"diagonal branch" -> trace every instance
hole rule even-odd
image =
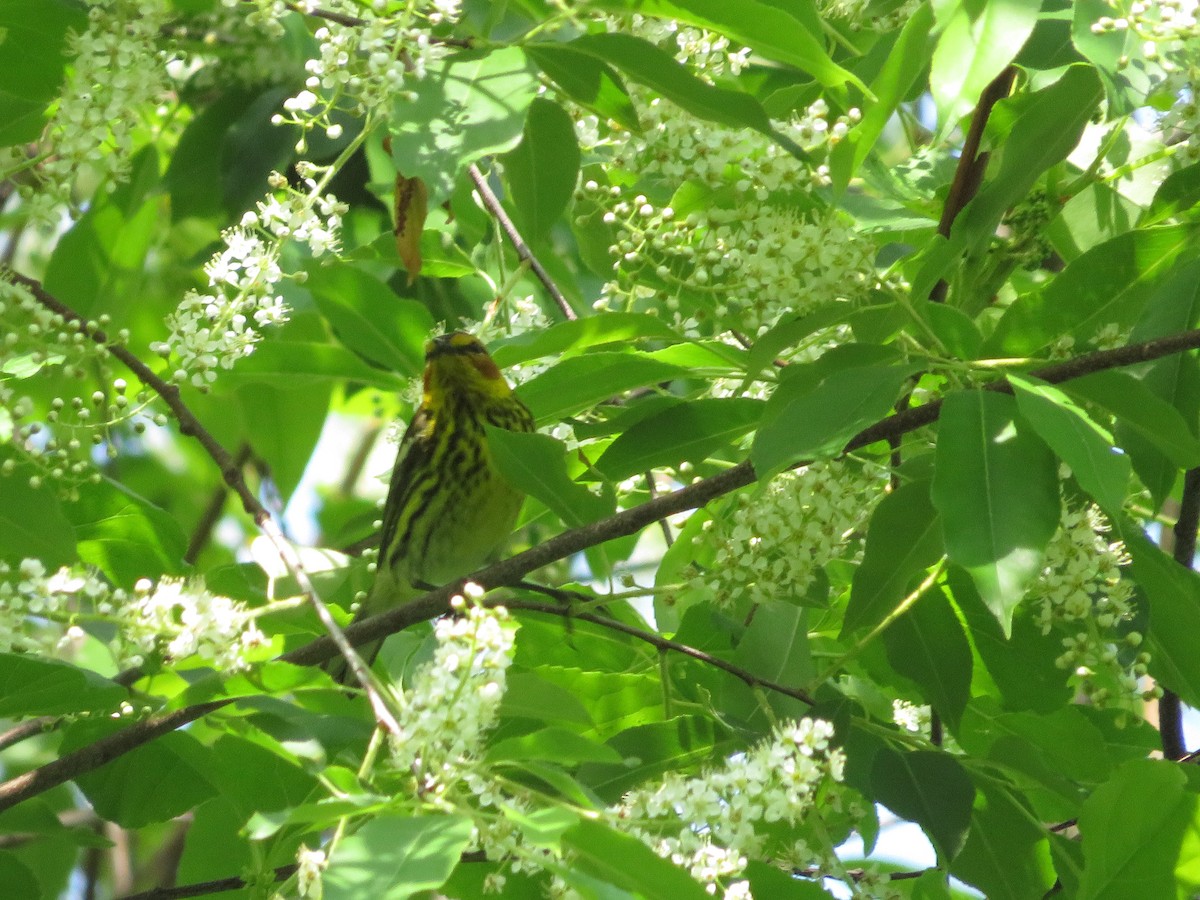
[[[510,598],[495,602],[507,609],[541,613],[567,619],[584,621],[628,635],[660,650],[674,652],[697,660],[734,676],[750,687],[759,687],[800,701],[811,707],[817,703],[808,693],[798,688],[789,687],[755,675],[747,670],[698,649],[627,624],[618,620],[583,611],[573,610],[569,607]]]
[[[519,258],[528,264],[531,270],[543,285],[567,320],[579,318],[557,285],[530,249],[488,183],[486,178],[476,164],[471,164],[468,168],[468,173],[484,205],[496,220],[513,246]]]

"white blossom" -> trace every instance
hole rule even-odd
[[[806,593],[822,566],[842,556],[853,533],[864,525],[872,512],[874,500],[882,496],[883,473],[875,470],[859,470],[839,460],[819,463],[779,475],[763,491],[740,494],[733,510],[707,522],[704,532],[695,539],[703,567],[694,580],[695,586],[712,594],[716,603],[727,606],[745,598],[755,604],[776,599],[792,600]]]
[[[78,567],[48,572],[40,559],[24,559],[15,571],[0,562],[0,651],[50,654],[71,649],[86,637],[82,625],[96,620],[113,624],[117,632],[108,643],[118,666],[139,666],[151,654],[161,654],[172,664],[195,656],[220,671],[234,671],[247,667],[248,654],[267,640],[255,624],[252,612],[241,602],[207,592],[201,580],[163,577],[156,585],[142,578],[132,592],[114,587],[91,570]]]
[[[167,82],[165,60],[159,48],[160,33],[168,7],[157,0],[89,0],[88,25],[85,31],[70,35],[68,50],[72,67],[57,107],[44,133],[42,148],[51,155],[36,171],[35,183],[24,193],[34,219],[52,222],[58,210],[70,201],[76,175],[81,169],[91,169],[111,185],[127,178],[139,112],[152,106],[163,95]]]
[[[275,172],[270,182],[283,187],[258,203],[256,212],[247,213],[240,224],[223,232],[225,246],[203,267],[209,284],[209,292],[189,291],[166,322],[172,332],[166,341],[152,348],[164,356],[175,358],[180,377],[201,388],[216,380],[218,369],[230,369],[241,358],[252,352],[264,329],[287,321],[288,308],[278,288],[285,275],[279,262],[283,244],[289,240],[306,245],[314,258],[338,251],[341,220],[348,207],[321,191],[320,183],[311,177],[306,179],[307,192],[286,187],[286,181]]]
[[[748,858],[760,857],[769,847],[768,826],[780,822],[795,826],[815,811],[814,799],[818,791],[841,782],[845,759],[842,750],[832,745],[833,726],[824,720],[806,718],[780,725],[769,739],[729,761],[725,766],[693,777],[668,772],[660,782],[637,788],[608,810],[616,826],[636,836],[662,856],[687,869],[696,880],[709,885],[723,884],[735,899],[749,896],[748,886],[732,881],[744,871]],[[825,798],[828,808],[833,806],[832,798]]]
[[[512,659],[515,629],[503,607],[489,608],[457,598],[458,615],[441,618],[436,625],[437,648],[432,662],[419,669],[409,689],[396,691],[402,734],[391,739],[392,761],[397,770],[413,772],[420,790],[438,793],[466,775],[470,762],[476,757],[486,735],[494,723],[506,683],[505,675]],[[481,792],[487,787],[484,782],[474,782]]]
[[[1070,500],[1064,503],[1060,527],[1047,546],[1041,575],[1026,597],[1035,604],[1035,620],[1044,634],[1060,633],[1064,650],[1057,660],[1058,667],[1072,671],[1072,683],[1096,705],[1128,706],[1143,698],[1138,679],[1146,673],[1149,656],[1141,647],[1141,633],[1129,629],[1136,612],[1132,584],[1121,575],[1129,560],[1122,542],[1108,539],[1109,522],[1097,506]]]

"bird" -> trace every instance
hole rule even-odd
[[[433,338],[425,347],[422,399],[400,443],[385,500],[374,582],[352,621],[357,622],[413,599],[432,586],[440,586],[469,574],[495,558],[509,541],[525,496],[495,468],[485,425],[517,432],[534,432],[534,417],[513,391],[480,339],[458,330]],[[325,666],[336,682],[349,686],[355,682],[346,660],[339,655]],[[382,640],[357,648],[368,667],[378,654]]]

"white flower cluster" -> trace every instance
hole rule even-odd
[[[258,203],[258,211],[247,212],[239,225],[224,232],[225,247],[204,266],[211,291],[205,294],[190,290],[166,322],[172,331],[168,339],[151,348],[164,357],[177,356],[176,380],[203,388],[217,379],[217,368],[231,369],[237,360],[249,354],[261,337],[261,329],[287,321],[288,309],[277,287],[285,276],[279,261],[283,246],[289,239],[306,245],[314,257],[337,251],[341,219],[348,207],[322,192],[322,184],[311,177],[313,167],[304,168],[308,193],[289,188],[284,177],[274,172],[270,185],[279,192]]]
[[[255,623],[253,615],[242,602],[208,592],[200,578],[185,579],[164,577],[155,585],[145,578],[138,582],[131,597],[121,637],[137,651],[128,658],[132,664],[139,664],[144,656],[160,651],[172,664],[190,657],[197,657],[218,671],[234,671],[247,667],[247,653],[266,644],[266,639]]]
[[[165,61],[159,49],[160,32],[168,6],[159,0],[89,0],[88,28],[81,34],[72,34],[69,49],[73,64],[57,108],[43,135],[42,149],[50,156],[39,168],[34,183],[22,189],[33,219],[50,222],[65,203],[69,203],[77,172],[85,169],[93,171],[111,187],[127,177],[139,112],[152,108],[166,89]]]
[[[104,622],[116,625],[117,633],[109,646],[118,666],[138,666],[151,654],[162,653],[173,663],[195,656],[222,672],[246,667],[248,652],[266,642],[250,611],[240,602],[209,593],[199,580],[162,578],[156,586],[144,578],[132,592],[113,587],[94,573],[82,568],[62,568],[50,575],[39,559],[24,559],[15,571],[0,562],[0,651],[51,654],[64,652],[87,636],[81,623]]]
[[[297,892],[300,897],[320,899],[323,895],[322,875],[329,863],[325,850],[319,849],[311,849],[302,844],[297,853]]]
[[[701,78],[713,79],[725,75],[736,75],[747,66],[750,54],[749,48],[733,48],[728,38],[723,35],[701,29],[683,25],[673,20],[653,18],[635,14],[631,20],[631,29],[633,33],[647,40],[670,49],[677,60],[692,67]],[[624,26],[618,21],[612,20],[613,30],[623,30]]]
[[[830,743],[835,731],[829,722],[807,718],[778,727],[770,739],[729,761],[723,768],[692,778],[669,772],[659,784],[638,788],[609,810],[617,826],[641,839],[663,857],[689,870],[692,876],[704,884],[724,887],[726,898],[749,896],[746,882],[734,881],[744,870],[747,859],[774,855],[782,849],[772,846],[769,831],[773,823],[800,824],[817,808],[814,799],[819,791],[824,794],[842,780],[846,756]],[[824,810],[836,805],[836,796],[821,797]]]
[[[222,89],[232,84],[250,87],[294,82],[294,67],[281,67],[280,39],[286,32],[278,18],[288,11],[283,3],[270,0],[265,14],[258,8],[249,7],[245,0],[233,2],[178,19],[174,26],[176,35],[188,41],[185,52],[168,63],[167,72],[173,81],[186,85],[193,90]]]
[[[391,740],[392,762],[398,771],[412,772],[423,795],[438,795],[462,778],[466,766],[475,757],[488,730],[492,727],[506,686],[506,671],[512,660],[515,629],[503,607],[487,608],[459,597],[452,602],[457,614],[439,620],[436,626],[437,647],[433,661],[419,670],[409,691],[397,691],[398,719],[404,734]],[[468,584],[467,595],[476,600],[481,592]]]
[[[693,587],[711,595],[717,604],[727,607],[744,600],[756,603],[777,599],[791,600],[807,593],[822,566],[843,555],[854,532],[864,525],[883,491],[885,475],[881,469],[858,469],[842,461],[828,461],[778,475],[764,490],[739,494],[733,511],[705,522],[704,531],[695,538],[699,573],[693,580]]]
[[[819,0],[818,7],[823,17],[840,20],[859,30],[868,30],[880,33],[889,32],[902,27],[921,5],[922,0],[904,0],[889,11],[881,13],[877,4],[869,0]]]
[[[616,277],[605,287],[601,307],[634,307],[658,300],[682,329],[710,334],[714,325],[756,334],[772,326],[784,313],[802,312],[834,299],[860,297],[876,283],[873,244],[855,233],[841,217],[806,198],[809,190],[828,181],[828,167],[803,163],[760,134],[708,123],[699,129],[695,120],[668,102],[655,98],[644,106],[644,131],[639,134],[616,132],[603,141],[597,134],[594,151],[611,155],[613,168],[640,175],[639,185],[694,186],[693,192],[704,197],[681,216],[672,206],[657,206],[635,189],[586,182],[582,197],[596,205],[617,239],[610,248]],[[858,119],[857,109],[831,122],[825,101],[818,100],[790,123],[777,123],[779,130],[819,158],[841,140]]]
[[[1182,138],[1176,145],[1174,157],[1181,166],[1200,161],[1200,45],[1200,0],[1118,0],[1112,4],[1115,15],[1101,17],[1092,27],[1093,32],[1129,32],[1142,41],[1142,55],[1148,62],[1156,63],[1162,72],[1151,92],[1170,106],[1158,122],[1164,137],[1173,141],[1177,130]]]
[[[931,723],[932,711],[930,705],[917,705],[901,699],[896,699],[892,701],[893,709],[893,722],[908,731],[916,733],[927,733]]]
[[[1042,574],[1027,596],[1037,604],[1036,619],[1044,635],[1054,630],[1066,633],[1062,639],[1064,652],[1056,661],[1059,667],[1073,671],[1072,683],[1096,705],[1127,705],[1143,698],[1138,681],[1147,672],[1148,653],[1136,651],[1143,639],[1140,632],[1126,630],[1135,613],[1132,584],[1122,577],[1122,569],[1129,561],[1122,542],[1108,540],[1109,522],[1096,505],[1066,502],[1060,526],[1047,548]]]
[[[379,0],[367,5],[347,0],[332,0],[319,6],[324,21],[314,34],[318,44],[318,55],[305,63],[308,76],[303,90],[283,104],[289,116],[281,118],[307,128],[321,124],[333,140],[340,136],[341,127],[330,120],[331,111],[340,107],[357,114],[390,109],[395,99],[410,93],[410,82],[423,78],[430,63],[447,55],[447,46],[432,36],[429,29],[458,20],[459,0],[431,0],[427,2],[401,2],[397,0]],[[318,12],[316,3],[310,3],[307,12]]]

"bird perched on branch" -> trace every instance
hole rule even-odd
[[[485,424],[521,433],[534,431],[534,419],[525,405],[517,398],[481,342],[469,333],[455,332],[432,339],[426,347],[422,400],[400,444],[384,507],[375,581],[355,617],[356,622],[401,604],[421,594],[427,585],[439,586],[473,572],[494,557],[510,538],[524,495],[507,482],[495,468],[489,448]],[[346,661],[339,656],[326,665],[331,676],[342,684],[354,682]],[[376,658],[382,640],[357,648],[368,665]]]

